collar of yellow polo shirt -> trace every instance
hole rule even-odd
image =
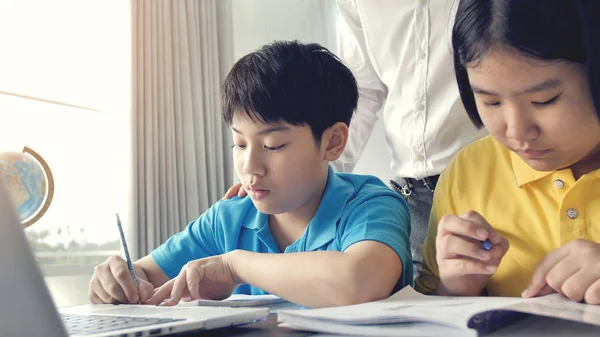
[[[528,284],[539,261],[550,252],[577,238],[600,243],[600,169],[584,175],[576,181],[570,169],[544,172],[534,170],[519,157],[488,136],[466,147],[456,155],[441,176],[435,192],[428,234],[423,247],[424,266],[416,283],[417,290],[426,293],[432,293],[439,281],[435,242],[439,219],[446,214],[459,215],[471,209],[481,214],[510,244],[510,248],[502,260],[497,271],[491,278],[486,288],[488,294],[494,296],[519,296]]]

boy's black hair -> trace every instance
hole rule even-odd
[[[226,78],[222,87],[221,102],[222,115],[225,122],[230,125],[236,111],[244,111],[251,120],[267,123],[285,122],[294,125],[309,125],[316,141],[320,142],[323,132],[338,121],[349,125],[353,113],[357,106],[358,94],[357,83],[351,71],[333,54],[327,49],[316,43],[304,44],[297,41],[277,41],[245,56],[236,62]]]
[[[600,0],[460,0],[452,33],[452,43],[454,51],[455,72],[462,101],[472,122],[479,128],[483,125],[478,113],[467,73],[467,65],[472,62],[478,62],[492,47],[508,48],[527,56],[542,60],[560,60],[582,64],[587,74],[595,108],[600,116],[600,18]]]

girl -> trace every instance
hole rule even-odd
[[[462,100],[473,123],[488,130],[489,136],[466,147],[454,158],[441,177],[436,188],[428,235],[424,245],[424,266],[416,287],[426,293],[453,295],[539,296],[557,291],[574,300],[600,305],[600,47],[599,0],[461,0],[458,6],[452,38],[457,79]]]

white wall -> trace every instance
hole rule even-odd
[[[220,51],[223,56],[220,63],[221,75],[225,76],[235,61],[246,54],[262,46],[275,40],[292,40],[296,39],[302,42],[316,42],[326,47],[335,53],[337,48],[336,43],[336,30],[337,8],[334,0],[222,0],[218,2],[219,17]],[[378,120],[365,150],[353,173],[373,174],[386,182],[391,178],[390,161],[390,156],[385,139],[382,121]]]
[[[393,178],[391,168],[390,170],[391,156],[388,149],[385,137],[385,132],[382,120],[380,117],[375,124],[372,134],[362,155],[353,172],[359,174],[369,174],[377,177],[387,184],[389,180]]]
[[[217,4],[219,19],[219,51],[222,55],[220,66],[222,78],[226,75],[235,61],[248,53],[276,40],[298,40],[302,42],[318,42],[332,51],[336,51],[335,34],[335,21],[337,14],[337,9],[334,0],[219,0]]]
[[[336,8],[334,0],[233,0],[233,21],[234,55],[237,59],[265,44],[277,40],[291,40],[296,39],[302,42],[317,42],[335,52],[335,28]]]

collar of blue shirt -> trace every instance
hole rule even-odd
[[[289,246],[301,245],[300,251],[312,251],[317,250],[325,245],[334,239],[336,234],[337,223],[341,218],[348,201],[352,196],[354,188],[350,182],[339,177],[330,166],[328,170],[328,178],[323,197],[315,215],[304,232],[303,236]],[[268,225],[268,215],[258,212],[256,221],[248,222],[242,225],[247,228],[258,230],[258,235],[262,237],[265,234],[270,233]]]

